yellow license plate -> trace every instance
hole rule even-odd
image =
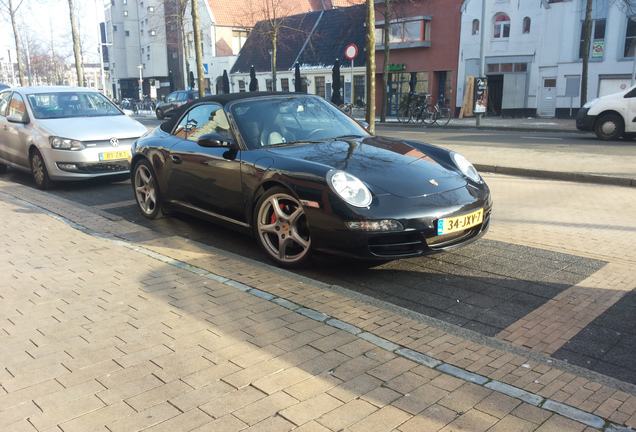
[[[483,209],[479,209],[479,210],[465,215],[438,220],[437,233],[438,235],[451,233],[471,228],[483,222]]]
[[[127,159],[130,153],[127,149],[126,151],[117,151],[101,153],[99,155],[99,160],[102,161],[106,161],[122,159]]]

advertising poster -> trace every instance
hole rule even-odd
[[[473,113],[486,113],[487,93],[487,81],[486,77],[474,77],[474,104]]]

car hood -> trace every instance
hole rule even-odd
[[[283,156],[321,164],[336,169],[345,171],[354,175],[369,185],[400,197],[411,198],[444,192],[466,186],[467,182],[460,172],[451,170],[444,166],[422,151],[400,140],[374,136],[364,139],[329,141],[305,145],[273,148],[267,151]]]
[[[147,128],[135,120],[125,115],[112,116],[79,117],[48,119],[37,119],[36,121],[39,126],[47,130],[51,135],[74,139],[82,141],[90,141],[107,140],[111,138],[125,139],[126,138],[136,138],[147,132]]]

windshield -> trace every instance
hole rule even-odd
[[[248,148],[254,149],[266,146],[323,141],[339,138],[352,138],[370,136],[368,132],[360,125],[331,104],[318,96],[288,96],[246,100],[241,100],[231,104],[230,111]]]
[[[92,92],[52,92],[48,93],[29,94],[28,99],[35,117],[41,119],[98,116],[106,116],[123,115],[123,113],[101,94]]]

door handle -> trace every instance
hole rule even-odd
[[[182,159],[179,156],[175,155],[171,155],[171,160],[176,164],[180,164],[182,163]]]

